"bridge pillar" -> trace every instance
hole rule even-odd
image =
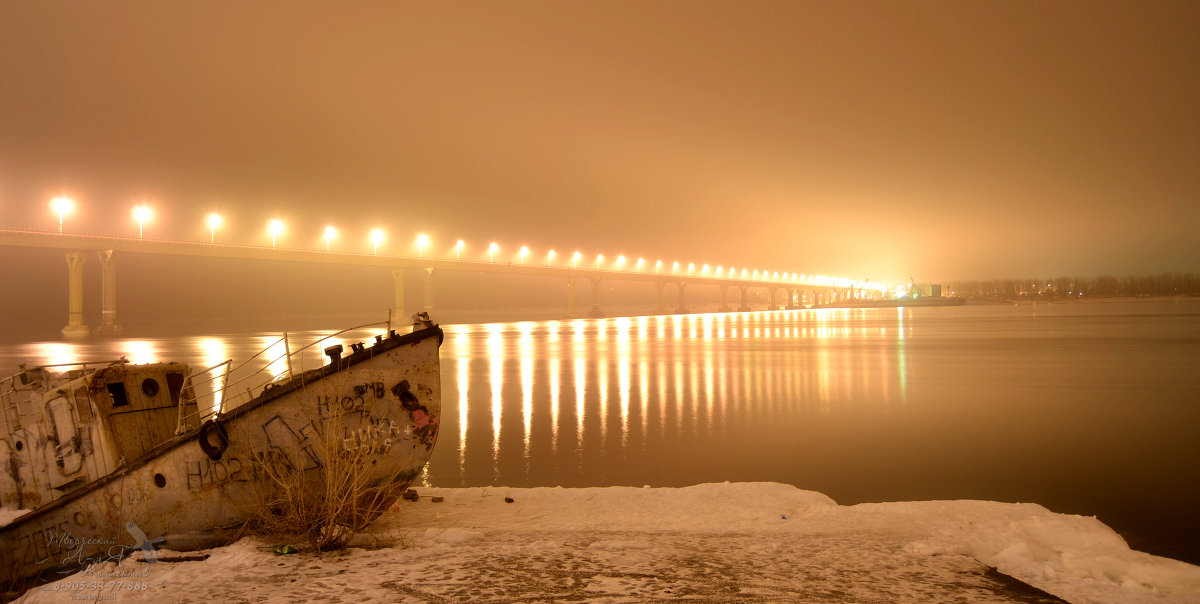
[[[424,274],[424,309],[426,313],[431,313],[433,309],[433,288],[432,275],[434,270],[433,267],[426,267],[423,272]]]
[[[687,283],[683,281],[676,282],[676,284],[678,295],[678,306],[675,313],[684,314],[689,313],[686,305],[685,294]]]
[[[596,318],[603,317],[604,315],[600,307],[600,295],[601,277],[592,277],[591,279],[593,299],[592,307],[588,314],[589,317]]]
[[[102,269],[102,278],[101,282],[102,292],[102,317],[101,324],[95,331],[96,335],[112,336],[119,335],[123,330],[121,326],[116,323],[116,274],[114,250],[100,250],[98,254]]]
[[[68,292],[69,306],[68,323],[62,330],[62,334],[69,339],[76,339],[85,338],[91,333],[83,318],[83,267],[87,256],[82,252],[70,252],[65,255],[68,268]]]
[[[655,314],[666,314],[667,310],[665,306],[665,289],[666,281],[656,281],[655,284],[657,292],[657,303],[655,309]]]
[[[800,308],[798,301],[795,298],[796,288],[786,288],[787,297],[787,301],[785,307],[787,309],[795,309]]]
[[[567,317],[572,318],[576,317],[575,300],[575,278],[567,278]]]
[[[721,298],[721,304],[719,308],[719,312],[730,312],[730,309],[727,303],[727,295],[729,287],[729,284],[720,284]]]
[[[738,309],[739,312],[747,312],[751,310],[748,304],[748,293],[749,285],[740,285],[741,293],[741,305]]]
[[[768,288],[769,296],[770,300],[769,303],[768,310],[772,311],[779,310],[777,303],[777,298],[778,288],[772,286]]]
[[[396,324],[403,325],[408,323],[409,316],[406,312],[405,303],[405,278],[403,269],[393,269],[394,287],[393,319]]]

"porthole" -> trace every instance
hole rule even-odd
[[[154,482],[157,487],[162,488],[166,486],[166,480],[164,476],[160,473],[156,473],[154,477]]]
[[[18,452],[19,451],[23,450],[24,446],[22,441],[16,441],[15,444],[15,448]]]
[[[146,396],[153,397],[159,392],[160,387],[157,381],[153,378],[146,378],[141,385],[141,389]]]

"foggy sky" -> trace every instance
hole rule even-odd
[[[368,228],[384,227],[397,253],[426,231],[443,254],[460,237],[478,254],[493,239],[504,247],[627,255],[894,282],[1003,277],[1200,271],[1200,130],[1198,77],[1200,4],[1192,2],[452,2],[57,2],[10,0],[0,5],[0,225],[49,229],[57,224],[47,205],[53,195],[70,194],[80,205],[67,230],[136,235],[129,208],[144,200],[158,212],[147,235],[207,240],[204,213],[224,213],[223,240],[262,244],[267,220],[277,216],[289,224],[285,242],[313,247],[327,222],[341,227],[346,246],[364,246]]]

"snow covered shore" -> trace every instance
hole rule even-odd
[[[1094,518],[1055,514],[1038,505],[972,501],[929,501],[840,506],[822,494],[774,483],[721,483],[679,488],[421,488],[419,502],[400,502],[356,542],[363,547],[325,555],[273,555],[270,544],[249,539],[209,552],[208,560],[148,563],[134,560],[72,576],[26,593],[23,603],[72,601],[107,586],[99,599],[120,602],[380,601],[634,601],[674,599],[711,601],[1032,602],[1055,600],[987,570],[989,566],[1069,602],[1200,602],[1200,567],[1131,550],[1117,534]]]

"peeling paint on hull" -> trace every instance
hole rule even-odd
[[[157,446],[109,474],[73,490],[0,528],[0,566],[10,580],[124,557],[134,549],[164,548],[180,551],[224,544],[261,501],[261,467],[253,461],[267,455],[285,458],[293,467],[307,470],[322,467],[327,461],[314,443],[322,426],[338,432],[343,449],[363,454],[367,461],[367,483],[397,494],[422,472],[435,444],[441,417],[438,351],[443,332],[431,324],[410,334],[390,336],[323,367],[268,387],[254,399],[220,416],[221,436],[214,435],[213,427],[196,427]],[[203,432],[208,441],[207,450],[199,444]]]

